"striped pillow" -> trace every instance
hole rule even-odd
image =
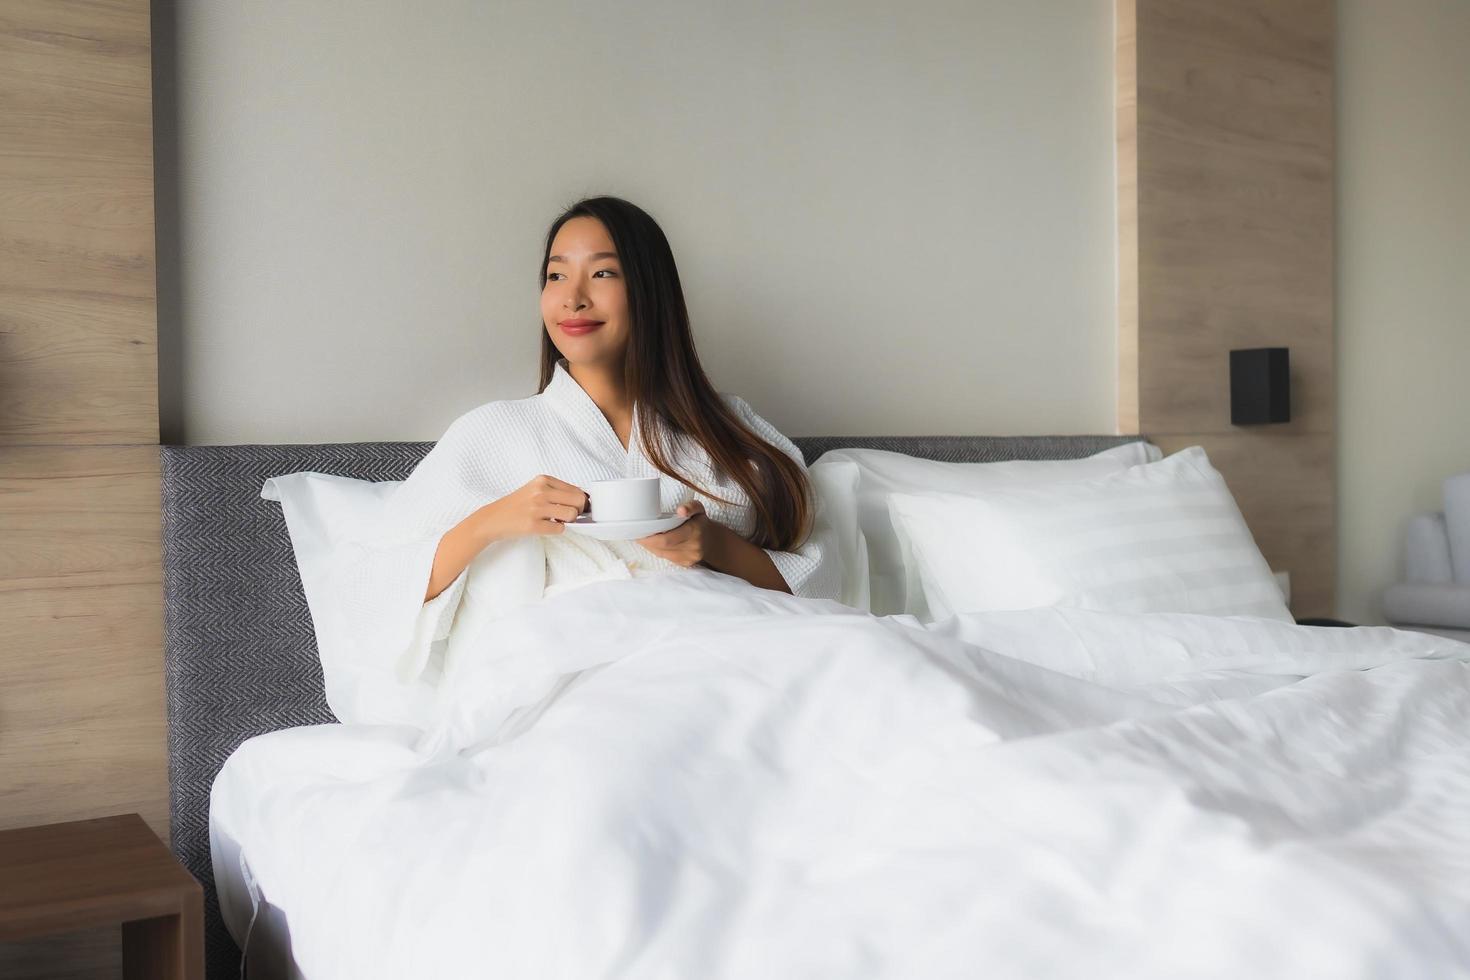
[[[1201,447],[1192,447],[1162,460],[1080,482],[986,491],[976,494],[894,493],[887,500],[906,562],[916,569],[933,621],[956,613],[1055,606],[1126,612],[1177,612],[1259,616],[1293,623],[1277,584],[1224,481]]]

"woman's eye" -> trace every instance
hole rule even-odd
[[[594,273],[594,277],[606,272],[609,277],[616,277],[618,273],[614,270],[608,269],[598,270]],[[551,272],[546,275],[546,282],[557,281],[558,278],[564,275],[558,272]]]

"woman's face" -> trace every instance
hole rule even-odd
[[[611,239],[600,220],[582,215],[564,222],[553,240],[541,302],[542,319],[552,341],[569,364],[596,363],[621,366],[629,335],[626,288],[621,266]]]

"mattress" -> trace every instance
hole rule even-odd
[[[301,785],[353,775],[368,775],[380,763],[392,769],[412,743],[413,733],[401,728],[325,724],[291,728],[250,739],[246,750],[230,755],[212,785],[208,823],[212,865],[222,919],[230,935],[244,953],[243,976],[248,980],[307,980],[292,954],[290,923],[287,911],[273,900],[269,876],[263,881],[258,871],[278,861],[309,862],[311,854],[292,851],[291,842],[262,829],[258,816],[260,805],[275,793],[299,790]]]
[[[217,819],[212,813],[209,826],[216,886],[224,922],[232,938],[245,953],[241,974],[248,980],[305,980],[305,976],[297,967],[291,954],[289,929],[284,912],[266,899],[254,879],[245,848],[231,833],[229,819]]]

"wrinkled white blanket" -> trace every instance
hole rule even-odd
[[[267,899],[287,915],[297,964],[310,980],[381,977],[642,978],[1444,977],[1470,974],[1470,665],[1470,645],[1386,629],[1320,630],[1255,619],[1043,610],[962,616],[926,630],[909,617],[876,618],[834,603],[753,589],[739,579],[708,572],[591,584],[501,619],[484,658],[447,674],[435,729],[316,725],[249,740],[226,762],[213,794]]]

